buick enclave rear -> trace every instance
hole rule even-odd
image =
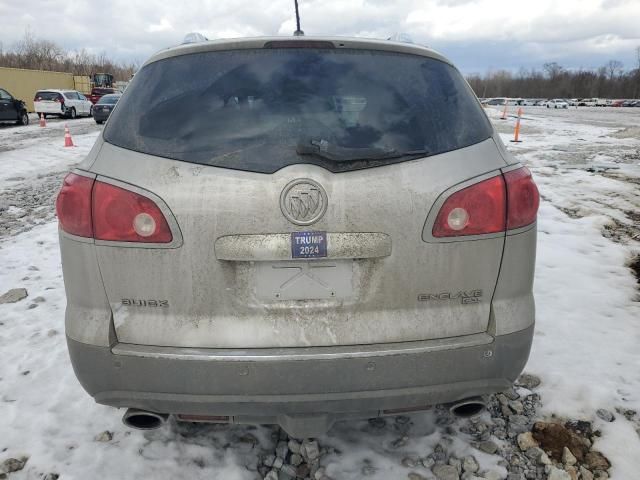
[[[212,41],[177,47],[156,54],[137,72],[88,157],[66,178],[57,202],[63,267],[67,297],[66,330],[71,358],[78,379],[98,403],[128,408],[125,423],[141,428],[157,427],[171,414],[184,421],[277,423],[294,436],[318,435],[338,419],[387,415],[423,409],[438,403],[457,403],[463,413],[474,413],[481,395],[505,389],[516,379],[528,359],[535,317],[532,290],[535,255],[538,193],[529,172],[508,154],[467,83],[448,60],[432,50],[409,43],[325,37],[294,37]]]

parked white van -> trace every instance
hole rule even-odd
[[[79,116],[85,116],[92,117],[93,105],[82,93],[74,90],[64,90],[49,89],[37,91],[34,97],[34,107],[37,115],[44,114],[45,118],[49,115],[56,115],[60,117],[65,117],[73,119]]]

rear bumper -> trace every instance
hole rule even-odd
[[[93,109],[93,116],[95,120],[100,121],[105,121],[109,118],[110,112],[104,112],[97,110]]]
[[[163,413],[231,416],[238,423],[283,423],[283,417],[324,416],[328,424],[342,417],[368,417],[380,415],[386,410],[445,403],[476,395],[496,392],[507,388],[523,370],[529,354],[533,333],[532,327],[514,333],[494,337],[484,334],[432,342],[413,342],[362,347],[326,347],[299,349],[272,349],[240,351],[152,347],[118,344],[111,348],[83,344],[67,338],[72,363],[79,381],[98,403],[119,407],[132,407]]]
[[[37,114],[43,113],[61,115],[63,115],[65,112],[59,104],[53,104],[49,105],[45,104],[39,104],[35,106],[35,110]]]

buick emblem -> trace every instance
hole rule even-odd
[[[321,185],[314,181],[309,179],[299,179],[293,181],[286,186],[283,190],[280,197],[280,203],[281,211],[288,220],[295,224],[303,226],[312,224],[319,220],[324,214],[327,208],[327,195]]]

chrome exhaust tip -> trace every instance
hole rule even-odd
[[[141,410],[129,408],[123,416],[122,421],[127,427],[142,430],[150,430],[159,428],[168,420],[168,414],[162,414]]]
[[[470,418],[481,414],[486,408],[485,402],[479,397],[472,397],[452,403],[449,407],[450,414],[460,418]]]

